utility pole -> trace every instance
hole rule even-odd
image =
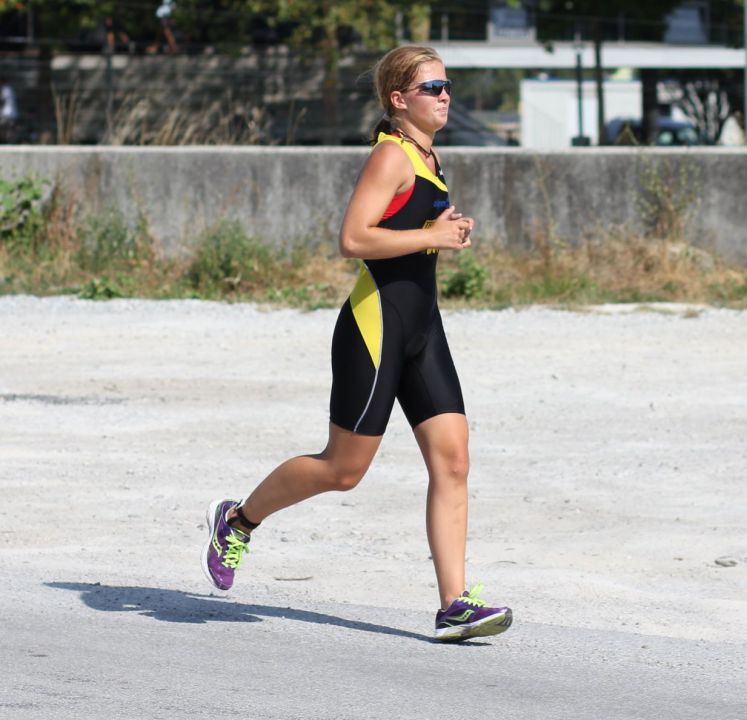
[[[106,134],[108,143],[111,143],[113,132],[113,56],[115,39],[112,34],[111,40],[107,32],[105,34],[104,54],[105,58],[106,108],[106,125],[107,129]]]
[[[604,77],[603,73],[601,52],[602,42],[600,21],[595,18],[594,25],[595,73],[595,81],[597,100],[597,145],[607,145],[605,119],[604,94]]]
[[[588,146],[590,142],[588,137],[584,135],[583,93],[583,78],[582,57],[583,45],[579,31],[575,32],[574,46],[576,57],[576,63],[575,67],[577,98],[578,128],[578,134],[571,139],[572,146]]]

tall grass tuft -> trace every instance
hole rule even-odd
[[[228,295],[251,295],[257,288],[265,285],[276,272],[280,258],[267,247],[254,238],[249,237],[237,221],[225,221],[205,232],[198,238],[193,258],[186,272],[186,277],[192,288],[201,295],[207,297],[222,297]]]
[[[97,273],[113,268],[133,271],[139,265],[152,263],[154,256],[153,241],[148,231],[147,222],[141,215],[134,227],[127,222],[121,213],[113,209],[107,209],[102,213],[90,216],[83,223],[78,236],[78,264],[82,270]]]

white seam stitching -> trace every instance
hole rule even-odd
[[[383,352],[384,335],[383,334],[383,311],[380,292],[372,273],[364,261],[362,263],[369,275],[376,288],[377,298],[379,304],[380,320],[380,342],[379,357],[376,366],[375,374],[370,394],[365,407],[354,427],[353,432],[357,432],[359,427],[365,416],[370,406],[375,390],[378,378]]]

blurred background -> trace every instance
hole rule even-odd
[[[468,208],[482,230],[476,251],[442,258],[438,268],[444,300],[493,309],[522,303],[700,302],[747,307],[747,207],[742,200],[747,177],[744,142],[745,72],[745,0],[449,0],[442,2],[387,0],[0,0],[0,267],[0,293],[76,294],[82,297],[183,297],[247,300],[313,307],[339,307],[358,267],[337,255],[337,235],[345,198],[360,169],[364,148],[381,112],[372,87],[371,67],[384,52],[405,42],[435,46],[455,84],[450,119],[437,141],[445,150],[456,206]],[[691,147],[735,146],[707,153]],[[627,151],[595,152],[611,146],[626,146]],[[177,152],[162,152],[163,146],[184,146]]]
[[[381,112],[373,96],[370,68],[383,51],[402,43],[426,43],[439,49],[455,86],[450,124],[438,139],[445,145],[517,145],[534,149],[617,144],[696,145],[743,145],[745,95],[744,0],[634,0],[602,3],[589,0],[466,0],[436,3],[381,0],[104,0],[0,0],[0,143],[175,145],[196,144],[361,145]]]

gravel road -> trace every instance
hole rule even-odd
[[[468,575],[485,584],[487,598],[513,606],[516,625],[499,639],[445,647],[429,641],[437,598],[424,530],[425,472],[407,424],[397,408],[378,457],[358,490],[321,496],[270,518],[256,534],[251,555],[230,594],[211,593],[199,566],[206,504],[217,496],[241,496],[286,456],[319,450],[325,443],[334,311],[303,312],[195,301],[86,300],[16,296],[0,298],[0,553],[3,680],[0,684],[0,718],[158,718],[223,716],[265,718],[515,718],[747,720],[747,313],[676,305],[597,307],[575,312],[540,308],[496,312],[448,311],[444,317],[470,417],[472,461]]]

